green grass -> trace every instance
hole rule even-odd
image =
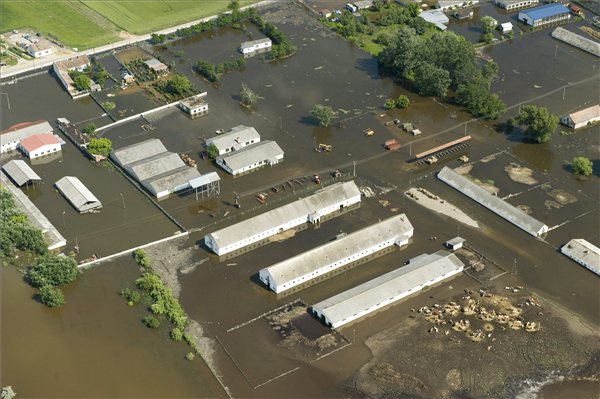
[[[78,1],[41,1],[1,0],[0,5],[0,32],[6,32],[14,29],[29,28],[47,34],[51,34],[57,37],[59,41],[70,47],[76,47],[81,49],[94,47],[118,40],[118,28],[103,17],[94,12]]]
[[[143,34],[152,32],[219,13],[227,9],[229,0],[198,0],[194,1],[184,0],[110,0],[81,0],[85,5],[107,18],[120,28],[134,34]],[[241,0],[239,5],[243,6],[255,2],[251,0]]]

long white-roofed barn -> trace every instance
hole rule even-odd
[[[235,256],[268,243],[269,237],[291,229],[299,230],[310,224],[318,224],[322,221],[338,213],[358,206],[361,201],[361,193],[353,181],[336,183],[323,188],[309,196],[227,227],[206,235],[204,241],[206,246],[219,256]]]
[[[410,238],[414,233],[414,228],[404,213],[387,219],[362,229],[271,266],[260,270],[259,275],[260,280],[273,291],[279,294],[287,291],[292,292],[297,291],[309,285],[317,283],[328,277],[332,276],[368,260],[375,254],[379,255],[393,250],[394,246],[400,247],[408,244]]]

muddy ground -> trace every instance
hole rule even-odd
[[[373,354],[372,360],[360,369],[355,378],[356,387],[368,397],[389,398],[462,398],[479,397],[512,398],[517,394],[519,385],[513,382],[524,378],[540,378],[552,372],[565,375],[572,379],[582,379],[598,381],[600,371],[594,361],[600,353],[599,336],[598,332],[565,314],[558,308],[524,290],[515,293],[496,287],[486,292],[493,297],[483,297],[476,291],[449,299],[463,305],[463,309],[453,316],[445,312],[442,318],[447,324],[432,324],[430,315],[417,311],[395,326],[370,337],[365,341]],[[538,332],[527,332],[522,328],[512,330],[509,323],[485,322],[478,313],[468,316],[463,310],[467,296],[489,311],[493,309],[502,312],[510,302],[523,312],[514,320],[523,319],[523,324],[532,321],[542,323]],[[480,342],[475,342],[464,332],[450,327],[450,320],[457,322],[470,321],[469,331],[482,331],[483,337]],[[433,301],[423,299],[423,305],[433,309]],[[421,359],[415,363],[408,359]]]

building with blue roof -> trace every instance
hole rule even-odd
[[[553,3],[534,8],[527,10],[520,11],[518,15],[518,20],[528,25],[535,27],[551,24],[570,19],[571,16],[570,11],[567,7],[559,3]]]

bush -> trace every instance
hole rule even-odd
[[[147,268],[150,266],[150,261],[146,253],[141,249],[137,249],[133,251],[133,256],[137,264],[142,267]]]
[[[96,128],[97,128],[95,123],[92,122],[88,124],[82,129],[82,132],[90,135],[94,135]]]
[[[44,285],[40,287],[38,292],[42,303],[49,307],[53,308],[58,307],[62,307],[65,303],[64,295],[61,290],[50,285]]]
[[[219,151],[215,144],[210,144],[207,148],[207,153],[210,159],[216,159],[219,155]]]
[[[120,291],[120,295],[125,298],[130,306],[132,306],[137,303],[141,300],[141,296],[139,292],[134,290],[130,290],[129,288],[125,288]]]
[[[384,107],[386,110],[390,110],[396,107],[396,102],[394,99],[390,98],[387,98],[385,102]]]
[[[171,338],[175,341],[178,342],[182,340],[183,335],[182,331],[178,328],[173,328],[170,333]]]
[[[68,284],[74,281],[79,274],[76,262],[73,258],[66,256],[59,256],[51,254],[48,254],[41,257],[37,260],[38,263],[27,271],[26,277],[30,284],[35,287],[41,287],[45,285],[60,286]]]
[[[161,315],[165,314],[166,311],[163,303],[159,302],[155,302],[157,303],[152,304],[150,308],[151,312],[156,315]]]
[[[88,144],[87,149],[91,154],[100,155],[106,157],[109,155],[112,150],[112,141],[106,138],[92,138]]]
[[[77,75],[72,79],[73,81],[73,86],[79,91],[83,91],[90,90],[91,88],[91,79],[86,75],[82,73]]]
[[[310,113],[315,119],[321,127],[325,127],[329,126],[331,119],[333,115],[333,111],[331,107],[319,104],[317,104],[311,109]]]
[[[589,158],[583,157],[575,157],[571,162],[571,166],[574,173],[580,175],[586,176],[590,176],[593,172],[593,162],[588,159]]]
[[[190,361],[194,360],[195,356],[196,355],[192,352],[188,352],[186,355],[186,359]]]
[[[400,95],[397,100],[396,99],[395,106],[398,108],[403,109],[409,106],[410,102],[409,98],[405,95]]]
[[[143,318],[142,321],[147,327],[154,329],[160,327],[160,321],[154,317],[149,315]]]
[[[116,106],[117,105],[113,102],[109,101],[106,101],[101,103],[102,107],[106,110],[109,111],[115,108]]]

